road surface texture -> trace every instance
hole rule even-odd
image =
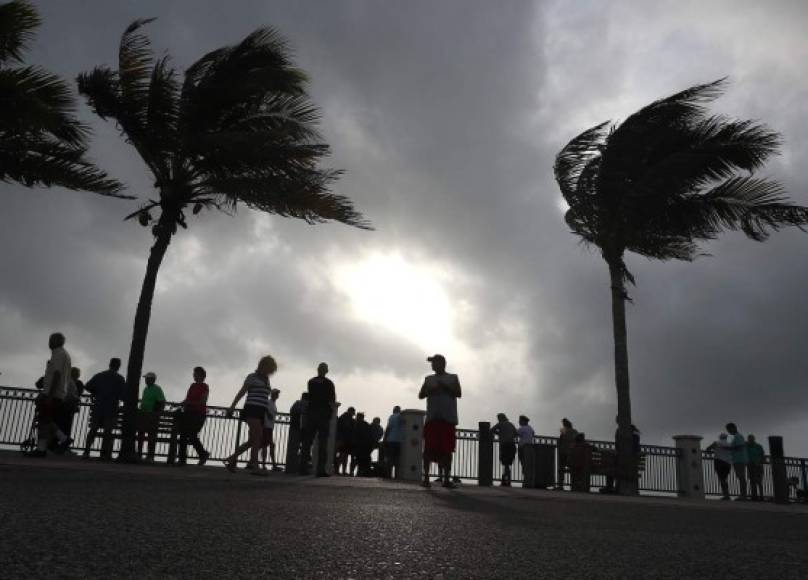
[[[456,490],[343,478],[316,479],[275,474],[262,478],[212,467],[124,466],[72,459],[25,459],[18,454],[0,453],[0,576],[4,578],[257,578],[405,578],[602,579],[610,578],[808,579],[808,509],[802,506],[700,502],[655,498],[622,498],[517,489],[486,489],[466,485]]]

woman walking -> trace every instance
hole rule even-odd
[[[238,402],[246,395],[245,403],[239,418],[248,424],[249,436],[248,441],[238,446],[233,455],[227,458],[224,463],[229,471],[235,471],[238,457],[249,448],[251,453],[247,468],[253,475],[266,475],[267,471],[260,468],[258,460],[259,452],[263,446],[265,418],[270,409],[270,376],[277,371],[277,363],[272,356],[268,355],[261,358],[255,371],[247,376],[242,387],[236,396],[228,411],[228,416],[231,416]]]
[[[185,465],[187,461],[187,444],[191,444],[199,457],[198,465],[204,465],[211,454],[204,448],[199,438],[199,434],[206,420],[207,404],[209,393],[209,387],[205,381],[207,373],[203,367],[198,366],[193,369],[193,382],[190,386],[180,409],[175,415],[175,421],[179,428],[179,441],[178,464]]]

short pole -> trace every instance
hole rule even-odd
[[[478,460],[478,486],[493,486],[493,437],[491,433],[489,422],[479,422]]]
[[[702,437],[695,435],[674,435],[675,446],[678,452],[676,463],[676,473],[678,493],[679,497],[694,499],[705,499],[704,488],[701,443]]]
[[[784,458],[784,448],[782,436],[768,436],[774,493],[775,502],[779,504],[787,504],[789,501],[789,489],[787,477],[787,473]]]

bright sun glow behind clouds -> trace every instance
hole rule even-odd
[[[448,271],[437,266],[416,264],[396,252],[392,253],[375,253],[357,262],[336,267],[333,273],[334,283],[349,299],[355,317],[371,325],[376,325],[396,334],[420,347],[426,352],[446,347],[452,336],[453,309],[452,302],[445,288],[451,277]]]

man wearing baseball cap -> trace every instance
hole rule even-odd
[[[156,373],[148,372],[143,376],[146,384],[142,394],[140,410],[138,416],[138,457],[142,457],[144,440],[148,435],[148,448],[146,461],[153,462],[154,460],[159,422],[159,417],[166,400],[162,388],[156,384]]]
[[[436,354],[427,358],[431,364],[434,374],[427,376],[419,393],[419,399],[427,399],[427,414],[424,429],[423,478],[423,487],[430,487],[429,470],[433,461],[438,463],[440,472],[443,478],[443,486],[451,488],[455,487],[451,480],[450,473],[453,454],[455,450],[455,430],[458,423],[457,408],[457,398],[461,398],[461,388],[457,374],[446,373],[446,358],[442,355]]]

